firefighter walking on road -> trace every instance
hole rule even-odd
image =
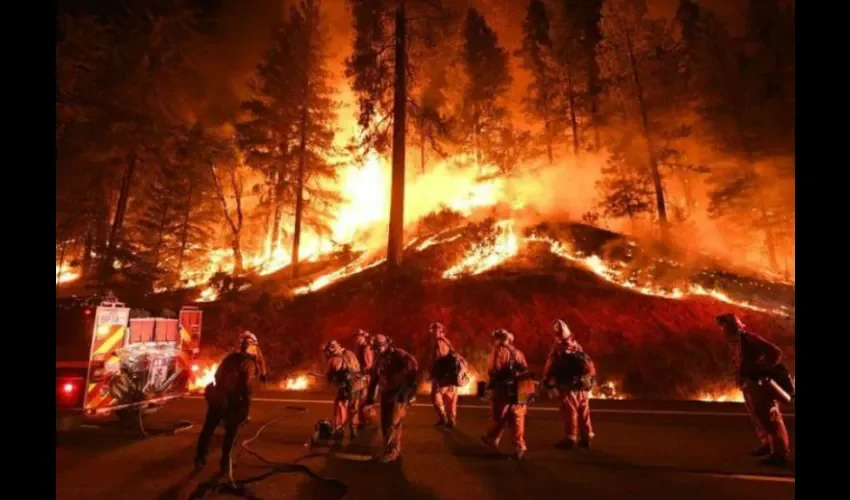
[[[355,334],[356,343],[355,354],[360,365],[361,379],[363,389],[360,393],[360,399],[358,403],[358,411],[352,416],[353,422],[356,428],[361,429],[367,425],[373,423],[371,416],[371,412],[367,410],[366,400],[368,395],[366,390],[370,385],[372,373],[374,369],[374,352],[370,342],[370,335],[367,331],[360,329]]]
[[[524,434],[527,409],[527,404],[521,400],[517,391],[520,375],[527,372],[527,364],[524,354],[518,350],[512,345],[514,338],[513,334],[503,329],[493,331],[494,346],[489,365],[489,385],[492,392],[492,421],[486,435],[481,438],[483,443],[492,449],[498,452],[498,447],[504,428],[508,425],[512,426],[515,449],[514,457],[518,460],[522,460],[527,450]]]
[[[333,416],[334,420],[334,439],[338,444],[343,440],[346,423],[350,430],[350,437],[353,439],[357,437],[357,432],[355,418],[359,410],[360,394],[363,389],[362,382],[360,378],[360,365],[355,354],[341,346],[336,340],[327,343],[324,348],[327,361],[326,375],[328,382],[337,387],[337,393],[334,402]]]
[[[418,371],[418,364],[415,358],[403,350],[392,347],[390,339],[384,335],[379,334],[374,337],[374,344],[377,355],[374,371],[371,379],[367,401],[369,405],[374,403],[376,390],[380,388],[380,416],[382,436],[384,444],[383,453],[377,458],[380,463],[387,463],[400,458],[403,426],[403,420],[410,404],[415,397]]]
[[[559,407],[563,423],[563,439],[557,442],[555,446],[561,449],[585,448],[589,449],[594,435],[591,422],[589,402],[590,391],[594,382],[595,370],[592,362],[575,339],[566,323],[560,319],[556,319],[552,325],[555,342],[548,356],[543,375],[544,384],[550,391],[550,395],[559,402]]]
[[[759,461],[763,464],[784,467],[789,465],[790,456],[788,435],[777,400],[777,395],[770,382],[787,380],[793,392],[793,382],[781,363],[782,353],[779,347],[756,334],[744,330],[745,326],[735,314],[723,314],[715,319],[726,335],[735,368],[737,380],[745,400],[745,406],[754,424],[761,446],[753,451],[751,455],[764,457]]]
[[[432,323],[429,327],[429,333],[434,334],[436,343],[433,362],[430,369],[432,387],[431,391],[432,401],[438,416],[437,426],[443,426],[448,429],[452,429],[456,426],[457,414],[457,403],[459,378],[463,376],[460,358],[455,352],[451,342],[447,339],[444,325],[440,323]]]
[[[252,391],[251,383],[258,376],[259,370],[257,354],[258,340],[253,333],[247,331],[240,335],[239,349],[227,355],[221,363],[215,374],[215,381],[205,388],[205,397],[208,407],[203,427],[199,437],[195,460],[195,468],[193,475],[200,473],[205,465],[211,439],[217,426],[223,422],[225,433],[223,441],[219,475],[233,483],[231,453],[237,437],[238,427],[247,417],[250,410]]]

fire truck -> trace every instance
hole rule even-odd
[[[182,307],[177,319],[162,317],[130,317],[131,309],[113,297],[108,297],[96,305],[86,302],[57,302],[57,346],[56,381],[57,426],[61,417],[76,417],[114,415],[126,419],[138,416],[140,412],[151,411],[169,401],[186,394],[192,375],[192,360],[198,356],[201,336],[202,311],[196,307]]]

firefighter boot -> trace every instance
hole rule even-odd
[[[756,457],[764,457],[770,455],[771,449],[769,444],[765,444],[751,451],[751,456]]]
[[[591,449],[591,440],[589,439],[583,439],[579,441],[578,446],[580,448],[586,449],[589,450]]]

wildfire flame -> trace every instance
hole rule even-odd
[[[726,388],[708,392],[703,392],[695,399],[705,402],[744,402],[743,394],[739,389],[733,388]]]
[[[61,269],[57,264],[56,269],[56,284],[71,282],[76,280],[80,277],[79,273],[78,273],[65,269],[63,265]]]
[[[590,399],[609,399],[618,400],[625,399],[623,395],[618,393],[614,382],[610,381],[593,387],[590,393]]]
[[[294,377],[288,378],[280,382],[279,387],[283,390],[298,391],[302,391],[307,390],[310,386],[310,381],[308,376],[302,374]]]
[[[459,263],[444,272],[443,277],[449,279],[454,279],[466,274],[471,275],[480,274],[498,265],[518,253],[519,246],[517,238],[514,233],[512,220],[505,220],[497,223],[498,235],[492,245],[487,244],[475,246],[469,254]]]
[[[215,363],[210,366],[202,367],[198,364],[193,364],[191,367],[192,376],[190,380],[188,388],[189,392],[202,392],[206,387],[208,385],[215,382],[215,374],[218,367],[218,363]]]
[[[639,286],[632,282],[628,278],[623,276],[622,272],[606,264],[602,259],[595,255],[587,256],[582,256],[563,243],[549,238],[537,236],[530,236],[527,241],[537,241],[549,243],[551,252],[565,259],[576,263],[610,283],[626,288],[642,294],[678,300],[690,296],[706,296],[736,306],[770,314],[789,315],[788,309],[781,307],[772,309],[758,306],[744,300],[737,300],[733,299],[723,292],[707,289],[697,284],[689,284],[685,289],[675,288],[671,290],[666,290],[659,287]]]

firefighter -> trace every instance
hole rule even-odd
[[[581,346],[575,339],[566,323],[560,319],[556,319],[552,324],[555,342],[548,356],[543,375],[544,384],[550,391],[551,396],[559,401],[559,408],[563,422],[564,438],[555,444],[556,448],[571,449],[577,447],[589,449],[594,434],[592,428],[589,403],[589,395],[595,373],[589,358],[585,355]]]
[[[430,370],[432,387],[431,391],[432,401],[438,416],[437,426],[444,426],[448,429],[453,429],[456,423],[457,409],[457,396],[458,388],[457,384],[456,361],[453,346],[447,338],[444,325],[435,322],[429,325],[429,332],[435,336],[435,348],[434,359]]]
[[[371,375],[374,367],[374,352],[370,342],[370,335],[366,330],[359,329],[355,334],[356,343],[355,354],[360,365],[362,385],[365,389],[360,392],[360,400],[358,403],[358,412],[353,415],[354,424],[357,428],[362,429],[373,420],[370,416],[366,406],[367,390],[370,384]]]
[[[752,452],[752,456],[763,457],[760,461],[764,465],[788,466],[790,455],[788,434],[773,389],[765,381],[770,375],[771,370],[780,365],[782,353],[779,347],[756,334],[744,330],[745,326],[735,314],[723,314],[715,319],[726,335],[735,368],[737,381],[743,393],[746,408],[755,426],[756,433],[762,445]]]
[[[387,336],[379,334],[372,340],[377,354],[374,369],[370,383],[367,404],[374,404],[376,389],[380,388],[380,418],[384,449],[377,461],[383,463],[392,462],[400,457],[403,426],[403,421],[408,407],[415,398],[418,369],[418,364],[415,358],[407,352],[391,346],[391,341]]]
[[[486,435],[481,438],[483,443],[492,449],[498,452],[498,445],[506,425],[512,425],[515,450],[514,458],[522,460],[527,451],[524,435],[525,419],[527,412],[527,405],[518,401],[516,389],[519,375],[527,371],[527,363],[524,355],[512,345],[514,338],[513,334],[503,329],[497,329],[491,335],[494,341],[494,346],[489,364],[489,385],[492,392],[492,421]]]
[[[247,418],[250,408],[252,393],[251,383],[258,375],[259,371],[257,354],[258,340],[253,333],[246,331],[240,335],[238,349],[225,357],[216,372],[214,381],[205,388],[205,397],[208,407],[204,424],[198,442],[193,475],[197,475],[204,467],[208,453],[210,441],[217,426],[223,422],[225,431],[221,455],[219,476],[225,477],[233,484],[231,452],[237,436],[238,427]]]
[[[362,388],[360,377],[360,365],[354,353],[342,347],[336,340],[328,342],[325,346],[324,350],[327,360],[326,376],[328,381],[338,387],[337,394],[334,401],[334,438],[338,445],[344,437],[345,424],[349,425],[351,439],[358,437],[353,417],[357,414]]]

